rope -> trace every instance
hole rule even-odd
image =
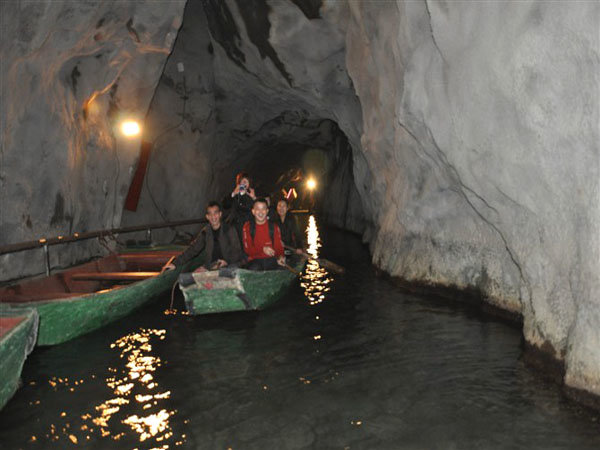
[[[171,292],[171,300],[169,310],[171,311],[173,310],[174,296],[176,286],[179,284],[178,280],[176,280],[172,287]]]

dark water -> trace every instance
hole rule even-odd
[[[367,251],[354,236],[330,230],[323,237],[322,255],[347,266],[345,277],[333,276],[317,267],[274,308],[258,313],[244,313],[205,317],[164,314],[169,302],[168,297],[109,327],[59,346],[34,351],[27,361],[23,374],[24,386],[0,413],[0,449],[22,448],[231,449],[600,449],[600,424],[597,416],[564,399],[555,385],[546,383],[521,362],[520,331],[479,315],[466,307],[404,294],[387,281],[374,277]]]

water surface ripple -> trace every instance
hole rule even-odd
[[[101,330],[59,346],[35,350],[27,361],[23,374],[24,386],[0,413],[0,449],[28,448],[229,449],[600,449],[600,427],[598,416],[564,399],[555,385],[543,381],[522,363],[520,330],[480,315],[467,307],[409,295],[374,275],[367,252],[356,236],[327,229],[321,237],[323,246],[314,250],[348,268],[345,276],[333,275],[313,263],[287,297],[273,308],[262,312],[193,317],[180,314],[163,314],[170,301],[166,296],[130,317]]]

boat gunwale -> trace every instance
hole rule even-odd
[[[306,264],[308,258],[301,258],[292,267],[300,272],[297,274],[285,269],[281,270],[273,270],[257,271],[240,268],[236,268],[236,274],[243,288],[243,292],[248,294],[247,288],[252,289],[252,285],[258,280],[266,276],[275,276],[279,275],[274,282],[279,285],[277,290],[280,294],[278,295],[265,293],[265,294],[274,296],[270,298],[252,298],[252,308],[223,308],[219,310],[205,310],[196,312],[192,305],[198,301],[206,300],[208,295],[207,290],[200,288],[196,282],[185,286],[179,285],[184,296],[186,309],[190,314],[199,316],[204,315],[234,312],[238,311],[251,310],[255,311],[262,310],[275,303],[282,297],[285,292],[299,276]],[[226,291],[236,291],[230,287],[226,288],[210,289],[211,294],[224,295]]]
[[[293,281],[293,279],[298,277],[299,275],[293,273],[287,269],[265,270],[258,271],[254,270],[245,269],[245,268],[241,267],[234,269],[240,278],[243,275],[249,275],[258,276],[274,274],[278,273],[282,274],[291,275],[290,281]],[[307,258],[302,258],[296,265],[291,267],[301,272],[303,270],[307,260]],[[199,290],[195,283],[187,286],[179,286],[183,290]],[[222,289],[210,289],[213,290],[224,290]],[[184,273],[194,273],[192,272],[181,272]],[[244,280],[239,280],[243,283]]]
[[[13,308],[23,309],[24,308],[34,308],[51,304],[75,302],[83,300],[87,300],[92,297],[102,297],[115,292],[121,292],[125,289],[143,286],[147,283],[165,276],[169,272],[162,272],[155,276],[123,285],[108,289],[91,292],[76,292],[72,293],[66,292],[57,292],[57,298],[48,298],[37,300],[11,301],[4,301],[0,296],[0,305],[7,305]],[[64,270],[56,273],[50,276],[59,276],[84,265],[103,260],[115,257],[119,258],[120,254],[110,254]],[[41,282],[48,277],[25,279],[24,283],[33,282]],[[0,288],[0,295],[2,294],[1,290],[20,285],[20,283],[16,283],[2,288]],[[127,251],[126,255],[133,254],[137,256],[144,253],[140,252],[136,252],[128,253]],[[168,252],[178,254],[172,249],[165,249],[164,252]],[[153,250],[152,253],[159,253],[161,250]],[[67,297],[63,297],[70,294],[76,294]],[[187,247],[181,246],[182,251]],[[98,273],[103,273],[99,270]]]

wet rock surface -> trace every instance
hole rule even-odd
[[[0,245],[119,226],[123,203],[131,176],[131,171],[139,153],[139,139],[125,140],[116,130],[123,118],[143,119],[168,55],[181,25],[184,2],[132,2],[110,3],[58,1],[1,2],[2,30],[2,103],[1,107],[2,141]],[[40,249],[1,257],[3,280],[43,272],[43,257]],[[76,245],[51,247],[52,266],[65,266],[97,254],[101,248],[95,241]]]
[[[348,28],[347,66],[362,105],[364,129],[361,146],[372,170],[371,195],[382,200],[380,208],[374,209],[376,228],[371,240],[375,263],[390,273],[409,281],[478,289],[490,303],[523,314],[526,341],[565,363],[567,384],[598,393],[600,374],[600,328],[598,230],[600,223],[598,204],[598,105],[591,101],[597,91],[598,41],[592,36],[600,20],[598,5],[587,4],[574,9],[563,3],[516,5],[507,12],[500,3],[458,4],[448,8],[437,2],[388,3],[377,8],[364,4],[351,5],[353,26]]]

